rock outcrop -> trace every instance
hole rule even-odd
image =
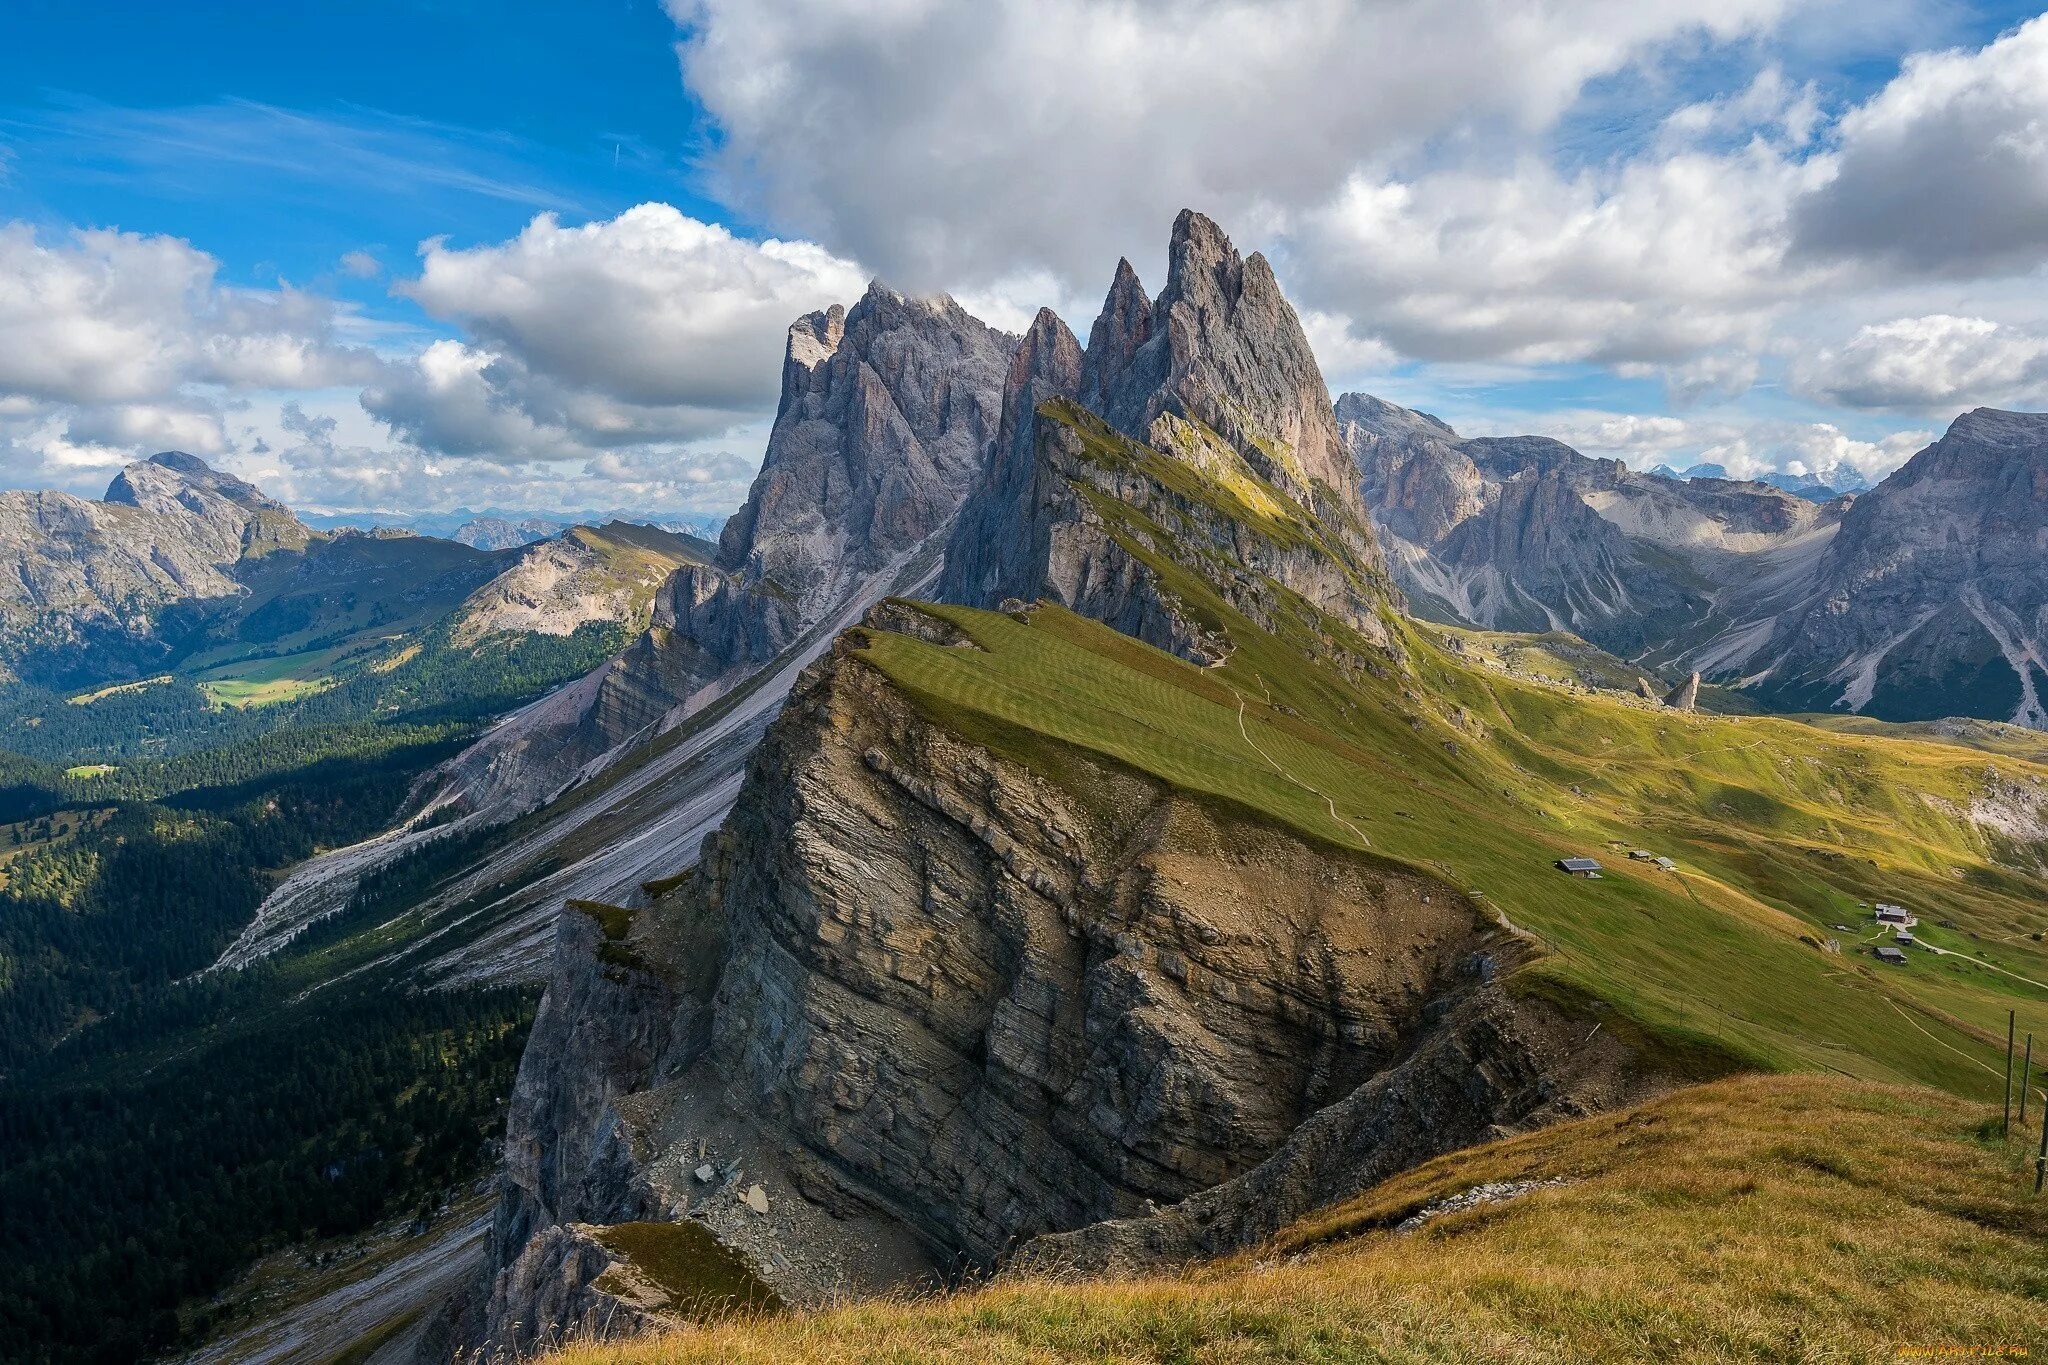
[[[1682,481],[1632,472],[1618,461],[1591,460],[1559,442],[1540,437],[1464,438],[1438,419],[1359,394],[1345,394],[1335,406],[1339,431],[1355,463],[1360,489],[1412,611],[1431,619],[1504,630],[1569,630],[1619,655],[1670,662],[1715,638],[1753,603],[1761,610],[1815,564],[1847,503],[1820,506],[1764,484],[1702,479]]]
[[[1192,572],[1218,587],[1236,610],[1269,625],[1286,606],[1276,586],[1347,623],[1373,645],[1389,640],[1382,616],[1393,596],[1305,336],[1262,255],[1242,258],[1211,220],[1185,211],[1174,224],[1166,288],[1150,301],[1127,261],[1120,263],[1084,352],[1058,317],[1042,311],[1011,364],[990,477],[969,500],[955,528],[938,594],[945,600],[989,607],[1008,599],[1052,601],[1194,661],[1214,661],[1229,648],[1224,623],[1196,619],[1170,585],[1176,572]]]
[[[166,452],[123,469],[98,503],[60,492],[0,492],[0,668],[55,687],[133,674],[163,661],[184,637],[243,592],[234,571],[243,561],[277,551],[303,549],[314,535],[285,508],[252,486],[181,452]]]
[[[1663,705],[1668,708],[1684,711],[1697,710],[1701,683],[1701,674],[1694,670],[1686,680],[1670,690],[1663,698]]]
[[[1799,599],[1766,622],[1723,665],[1744,675],[1767,701],[1794,709],[1847,709],[1902,722],[1962,714],[2048,729],[2048,448],[2048,415],[1978,409],[1958,417],[1943,437],[1854,501]]]
[[[1494,981],[1525,949],[1490,914],[1447,886],[1380,860],[1321,847],[1069,752],[1058,784],[934,724],[864,658],[856,635],[807,672],[753,760],[740,800],[695,873],[612,933],[592,920],[564,920],[563,952],[515,1092],[489,1340],[546,1313],[521,1287],[542,1282],[560,1299],[558,1225],[630,1217],[734,1218],[762,1278],[795,1302],[945,1271],[989,1267],[1034,1238],[1170,1211],[1179,1232],[1146,1236],[1150,1256],[1238,1244],[1284,1210],[1349,1194],[1371,1179],[1492,1130],[1608,1102],[1637,1080],[1621,1046],[1576,1048],[1542,1007],[1508,999]],[[737,1198],[762,1183],[777,1218],[820,1209],[836,1214],[778,1239]],[[872,625],[945,641],[945,623],[893,604]],[[1121,1240],[1098,1255],[1085,1240],[1036,1244],[1064,1259],[1105,1263],[1139,1254]],[[723,1192],[707,1196],[696,1170],[715,1163]]]
[[[994,434],[1015,339],[971,318],[951,298],[911,299],[876,283],[850,311],[836,306],[798,319],[789,330],[778,415],[747,503],[725,525],[715,561],[680,566],[655,593],[648,629],[592,676],[506,723],[444,767],[426,800],[451,800],[500,818],[538,805],[626,743],[671,727],[732,689],[786,651],[931,566],[970,486],[979,481]]]

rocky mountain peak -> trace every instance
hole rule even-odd
[[[2048,415],[1986,409],[1965,413],[1936,441],[1840,512],[1839,530],[1818,560],[1803,600],[1776,615],[1771,635],[1754,657],[1739,660],[1744,671],[1766,676],[1762,696],[1785,709],[1845,708],[1886,719],[1917,721],[1962,713],[2048,729],[2048,684],[2037,661],[2048,656],[2048,625],[2040,606],[2048,597],[2048,577],[2039,548],[2048,535]]]
[[[1173,442],[1155,438],[1154,426],[1167,415],[1208,427],[1233,448],[1257,472],[1311,505],[1319,482],[1356,511],[1357,492],[1336,426],[1331,402],[1308,340],[1262,254],[1242,258],[1218,225],[1200,213],[1184,209],[1173,226],[1166,287],[1154,302],[1142,340],[1130,322],[1133,305],[1144,297],[1126,263],[1121,266],[1091,340],[1088,373],[1100,389],[1092,404],[1111,425],[1130,437],[1165,448]]]
[[[1385,639],[1380,613],[1392,593],[1325,387],[1298,320],[1261,256],[1241,257],[1214,222],[1190,210],[1175,222],[1166,290],[1151,301],[1127,259],[1119,262],[1084,353],[1054,314],[1041,312],[1010,370],[990,476],[965,502],[951,538],[938,594],[945,600],[993,607],[1007,599],[1052,601],[1182,657],[1212,663],[1228,644],[1188,609],[1160,576],[1160,560],[1178,560],[1203,579],[1215,580],[1213,555],[1226,555],[1245,571],[1214,586],[1253,620],[1274,608],[1271,586],[1296,594],[1342,618],[1369,640]],[[1274,536],[1241,512],[1247,495],[1277,509],[1290,498],[1315,531],[1301,540]],[[1120,536],[1104,522],[1108,506],[1128,509],[1136,530]],[[1161,473],[1161,460],[1196,473],[1192,481]]]
[[[1916,454],[1888,481],[1907,486],[1932,478],[1990,481],[2017,481],[2025,494],[2038,499],[2048,495],[2048,483],[2043,483],[2042,472],[2048,472],[2048,415],[1979,408],[1957,416],[1941,439]]]
[[[146,462],[185,474],[202,476],[214,474],[213,468],[201,459],[183,451],[164,451],[151,456]]]
[[[836,352],[844,336],[846,312],[842,305],[833,304],[829,308],[803,315],[792,323],[788,331],[782,390],[784,400],[802,388],[801,377],[814,371]]]
[[[283,549],[304,550],[314,535],[291,511],[252,485],[175,450],[131,464],[113,479],[100,502],[50,491],[0,493],[0,677],[9,672],[68,685],[71,680],[112,676],[156,664],[170,648],[167,608],[228,600],[243,591],[236,577],[240,563]]]
[[[1360,433],[1386,438],[1414,437],[1455,442],[1462,439],[1450,426],[1431,414],[1404,408],[1368,394],[1348,392],[1338,398],[1335,407],[1335,416],[1340,428],[1356,428]]]
[[[1151,335],[1154,306],[1127,258],[1120,258],[1103,307],[1090,331],[1079,397],[1092,410],[1103,411],[1110,395],[1116,391],[1136,352]]]
[[[721,568],[770,581],[801,598],[832,599],[842,576],[875,570],[945,524],[980,471],[987,443],[996,432],[998,403],[1015,340],[975,319],[949,297],[911,298],[875,282],[850,311],[834,308],[800,318],[791,330],[781,399],[759,478],[721,535]]]
[[[208,493],[247,508],[287,513],[286,507],[244,480],[214,468],[201,459],[182,451],[165,451],[125,467],[110,484],[103,500],[110,503],[161,510],[172,503],[192,511],[190,494],[194,491]]]
[[[992,604],[1013,592],[1029,592],[1047,555],[1047,528],[1034,513],[1037,501],[1036,413],[1048,401],[1072,397],[1087,384],[1083,352],[1071,329],[1049,308],[1041,308],[1012,358],[1003,393],[1000,424],[984,482],[964,503],[949,540],[939,597],[951,601]]]
[[[1002,469],[1013,460],[1030,460],[1030,421],[1038,405],[1054,397],[1071,396],[1086,383],[1086,356],[1072,331],[1050,308],[1041,308],[1013,357],[1005,383],[1001,424],[993,461],[996,481],[1000,482]]]

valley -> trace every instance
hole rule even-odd
[[[134,617],[85,600],[19,636],[0,777],[0,1005],[8,1022],[0,1198],[29,1211],[0,1284],[0,1321],[54,1363],[198,1351],[201,1359],[568,1357],[1164,1352],[1440,1354],[1450,1330],[1612,1357],[1619,1339],[1707,1342],[1707,1359],[1784,1351],[1794,1331],[1842,1352],[1964,1322],[2020,1340],[2048,1237],[2021,1193],[2028,1122],[1994,1132],[2008,1029],[2048,1037],[2048,743],[2002,692],[1952,684],[1982,651],[1843,649],[1836,659],[1759,670],[1781,621],[1854,584],[1847,549],[1901,492],[1943,478],[1943,507],[1974,505],[1990,446],[2048,460],[2031,418],[1973,414],[1890,484],[1827,503],[1761,484],[1637,474],[1535,438],[1461,438],[1433,418],[1353,393],[1334,402],[1270,265],[1185,211],[1156,298],[1121,261],[1085,343],[1048,309],[1019,337],[887,287],[793,322],[762,471],[717,543],[617,521],[495,551],[393,532],[318,531],[185,456],[137,467],[108,524],[150,516],[218,557],[206,592]],[[1875,1290],[1809,1295],[1712,1325],[1777,1264],[1812,1255],[1861,1285],[1885,1226],[1961,1252]],[[1742,1247],[1739,1290],[1625,1283],[1621,1267],[1665,1237]],[[155,489],[192,481],[242,539],[184,524]],[[1986,537],[1957,531],[1915,559],[1936,582]],[[120,629],[112,673],[87,677],[69,641]],[[1847,1243],[1786,1222],[1798,1200],[1828,1200]],[[1884,703],[1926,685],[1973,716]],[[55,1192],[97,1183],[111,1192],[80,1215]],[[1879,902],[1912,907],[1912,936],[1874,917]],[[1807,1158],[1828,1130],[1857,1155]]]

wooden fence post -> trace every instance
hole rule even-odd
[[[2024,1054],[2021,1069],[2020,1101],[2019,1118],[2023,1132],[2026,1125],[2027,1104],[2031,1073],[2032,1032],[2026,1035]],[[2048,1122],[2048,1114],[2044,1114],[2044,1122]]]
[[[2016,1020],[2016,1011],[2009,1009],[2008,1022],[2008,1042],[2005,1066],[2004,1109],[2001,1134],[2003,1138],[2008,1137],[2012,1114],[2011,1097]]]
[[[2041,1140],[2035,1163],[2036,1175],[2034,1194],[2039,1197],[2043,1189],[2044,1177],[2048,1177],[2048,1115],[2044,1115]]]

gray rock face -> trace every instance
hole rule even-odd
[[[747,585],[763,585],[792,599],[793,620],[807,625],[844,596],[848,581],[883,568],[948,523],[984,467],[1015,339],[979,323],[949,298],[909,299],[876,284],[849,313],[836,308],[800,319],[791,329],[781,403],[760,474],[746,502],[722,532],[720,566]]]
[[[123,470],[100,503],[57,492],[0,492],[0,667],[55,686],[130,673],[164,659],[184,632],[202,624],[210,610],[242,593],[233,571],[245,559],[305,546],[312,534],[283,507],[250,485],[181,452],[165,452]]]
[[[1431,619],[1507,630],[1570,630],[1618,654],[1669,659],[1711,640],[1752,603],[1760,608],[1790,579],[1810,570],[1847,504],[1818,505],[1765,485],[1701,479],[1685,482],[1631,472],[1619,462],[1589,460],[1562,443],[1538,437],[1462,438],[1440,420],[1363,395],[1346,393],[1335,406],[1339,430],[1355,464],[1360,488],[1412,610]]]
[[[1298,320],[1261,253],[1243,259],[1213,220],[1185,209],[1173,225],[1167,284],[1142,328],[1135,324],[1144,296],[1126,262],[1121,263],[1102,316],[1091,336],[1090,376],[1102,416],[1111,426],[1137,441],[1166,449],[1159,423],[1164,416],[1202,423],[1221,436],[1260,476],[1314,507],[1318,485],[1354,507],[1352,481],[1319,368]]]
[[[516,1091],[499,1247],[498,1325],[546,1311],[515,1291],[552,1252],[547,1229],[701,1200],[702,1133],[738,1129],[797,1171],[797,1200],[907,1228],[938,1262],[988,1266],[1028,1238],[1181,1207],[1181,1247],[1236,1245],[1280,1209],[1350,1194],[1371,1178],[1509,1123],[1605,1103],[1630,1082],[1625,1053],[1583,1049],[1489,984],[1521,946],[1485,912],[1443,884],[1236,820],[1121,771],[1093,770],[1075,786],[1056,785],[927,721],[847,642],[805,675],[755,757],[733,814],[690,881],[657,899],[610,955],[594,927],[572,926]],[[892,604],[870,623],[944,643],[946,624]],[[763,1275],[801,1299],[804,1284],[778,1280],[771,1249]]]
[[[724,526],[717,561],[680,567],[655,594],[648,631],[561,702],[484,738],[444,768],[442,792],[473,790],[501,815],[532,807],[626,741],[668,726],[724,694],[876,585],[892,579],[924,549],[936,553],[970,487],[979,480],[995,434],[1015,339],[985,326],[948,298],[913,300],[875,283],[850,311],[837,307],[800,317],[790,328],[778,415],[748,501]]]
[[[1511,630],[1565,629],[1681,680],[1692,671],[1751,691],[1769,705],[1794,710],[1846,709],[1904,722],[1958,714],[2048,728],[2048,431],[2048,415],[1977,410],[1958,418],[1946,435],[1872,490],[1820,504],[1802,491],[1712,477],[1638,474],[1540,438],[1465,439],[1435,418],[1348,393],[1335,411],[1394,572],[1415,612],[1433,619]]]
[[[1700,688],[1702,679],[1699,672],[1694,671],[1681,683],[1669,691],[1663,698],[1663,704],[1668,708],[1686,711],[1697,710]]]
[[[1030,591],[1042,575],[1049,548],[1049,525],[1038,509],[1043,500],[1057,491],[1043,486],[1036,447],[1036,413],[1042,404],[1074,396],[1086,382],[1084,354],[1068,328],[1050,309],[1041,309],[1012,359],[1003,394],[999,432],[993,448],[985,483],[965,501],[948,545],[941,595],[950,600],[986,606]],[[1119,284],[1128,278],[1130,290],[1139,288],[1126,262],[1119,267]],[[1115,291],[1103,317],[1110,318],[1115,306]],[[1105,323],[1097,321],[1098,340]]]
[[[1259,621],[1282,609],[1273,585],[1306,598],[1380,643],[1388,639],[1380,615],[1393,595],[1335,428],[1323,383],[1299,324],[1261,255],[1243,259],[1208,218],[1184,211],[1174,226],[1166,288],[1150,301],[1127,262],[1120,262],[1085,351],[1050,311],[1039,314],[1008,375],[991,478],[967,500],[950,544],[939,596],[971,606],[1048,599],[1194,661],[1212,661],[1229,647],[1217,630],[1194,619],[1166,584],[1176,565],[1219,585],[1234,607]]]
[[[1845,708],[1896,721],[1968,715],[2048,729],[2048,463],[2048,415],[1978,409],[1957,418],[1945,435],[1856,501],[1817,566],[1801,600],[1793,604],[1733,663],[1753,677],[1758,691],[1777,704],[1814,709]]]
[[[1534,1127],[1626,1104],[1646,1086],[1623,1048],[1609,1040],[1589,1047],[1582,1031],[1545,1009],[1516,1001],[1491,982],[1476,982],[1443,1002],[1445,1012],[1402,1061],[1306,1119],[1273,1155],[1235,1178],[1145,1217],[1112,1220],[1033,1238],[1005,1269],[1018,1274],[1135,1274],[1253,1247],[1293,1222],[1437,1155],[1497,1136],[1503,1128]]]

